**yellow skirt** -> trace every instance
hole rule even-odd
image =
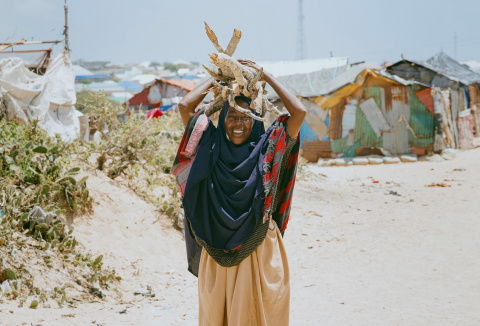
[[[212,259],[203,248],[199,268],[198,282],[199,300],[199,326],[244,326],[248,325],[275,326],[289,325],[290,290],[288,261],[280,232],[275,222],[271,220],[265,240],[254,252],[237,266],[229,267],[222,267]]]

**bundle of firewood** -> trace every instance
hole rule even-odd
[[[265,114],[270,112],[276,115],[280,115],[278,109],[268,100],[264,89],[265,81],[261,80],[264,71],[261,67],[258,72],[256,69],[243,65],[232,57],[241,37],[241,31],[236,28],[226,50],[220,45],[215,34],[205,22],[206,33],[218,52],[210,55],[211,63],[218,68],[217,71],[203,65],[206,70],[215,80],[213,84],[213,88],[214,98],[206,106],[205,113],[208,117],[220,110],[226,101],[237,110],[257,120],[266,121]],[[245,109],[237,105],[235,101],[235,97],[242,94],[252,99],[250,106],[251,110]],[[253,112],[257,112],[256,116]]]

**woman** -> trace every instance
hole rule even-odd
[[[198,277],[199,301],[199,325],[289,325],[289,268],[282,239],[288,220],[295,176],[299,145],[299,132],[307,111],[301,102],[269,73],[264,71],[263,79],[272,86],[283,102],[290,115],[280,116],[266,132],[263,123],[239,112],[225,103],[220,113],[217,127],[204,115],[203,110],[195,111],[213,83],[212,78],[199,85],[181,100],[179,108],[183,122],[186,128],[172,172],[176,177],[182,193],[185,213],[185,233],[189,271]],[[234,101],[240,106],[248,110],[250,99],[239,95]],[[259,70],[255,62],[239,60],[241,64]]]

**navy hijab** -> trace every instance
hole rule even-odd
[[[225,120],[229,107],[228,101],[223,107],[220,114],[217,128],[210,122],[201,139],[187,182],[184,195],[183,204],[186,218],[195,236],[212,248],[226,250],[234,250],[248,238],[255,228],[257,221],[262,218],[264,202],[263,171],[262,167],[267,144],[266,136],[263,122],[254,120],[250,137],[243,143],[237,146],[229,140],[226,133]]]

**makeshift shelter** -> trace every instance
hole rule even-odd
[[[33,120],[37,120],[39,126],[47,131],[50,136],[60,134],[63,140],[70,141],[78,137],[80,133],[80,125],[77,111],[75,109],[76,98],[74,86],[74,73],[68,52],[63,51],[49,64],[44,76],[38,75],[27,69],[21,59],[12,57],[0,61],[0,105],[6,106],[7,119],[12,120],[21,125],[26,125]]]
[[[195,87],[196,83],[194,81],[179,79],[181,80],[160,78],[144,88],[142,91],[136,94],[130,99],[123,104],[133,109],[150,110],[154,108],[159,108],[163,106],[169,106],[162,109],[167,110],[172,104],[172,98],[181,98]]]
[[[470,90],[475,88],[480,82],[480,74],[471,70],[466,66],[454,60],[444,53],[439,53],[425,61],[413,61],[404,59],[387,68],[388,71],[405,79],[414,80],[427,84],[433,88],[422,93],[420,99],[435,115],[435,125],[436,133],[435,150],[440,151],[446,148],[468,148],[472,146],[473,136],[480,136],[480,117],[477,105],[471,99]],[[478,97],[476,92],[473,97]]]
[[[323,110],[319,110],[318,105],[314,103],[311,99],[326,92],[326,87],[332,79],[350,69],[350,66],[346,64],[347,60],[337,58],[337,60],[324,60],[322,61],[316,60],[312,62],[316,66],[320,63],[331,65],[337,63],[344,64],[341,66],[336,66],[306,73],[299,73],[277,77],[282,84],[294,94],[300,98],[307,110],[307,116],[301,128],[300,136],[302,145],[306,141],[321,139],[327,134],[328,129],[325,123],[328,111]],[[271,86],[267,84],[266,89],[268,93],[267,97],[281,110],[283,110],[283,103],[279,100],[278,96]],[[272,122],[275,117],[269,115],[269,121]],[[276,68],[281,72],[281,65]],[[307,69],[309,66],[301,67],[298,68]],[[306,62],[299,61],[304,64]]]
[[[326,135],[316,140],[303,142],[303,156],[310,161],[315,161],[320,157],[332,157],[340,155],[348,157],[372,153],[382,153],[381,150],[394,154],[410,153],[415,146],[420,143],[433,148],[433,115],[418,99],[415,92],[427,86],[416,82],[408,81],[383,71],[378,71],[360,66],[353,66],[333,79],[324,86],[325,95],[316,97],[314,101],[317,105],[318,116],[325,116],[324,123],[329,129]]]

